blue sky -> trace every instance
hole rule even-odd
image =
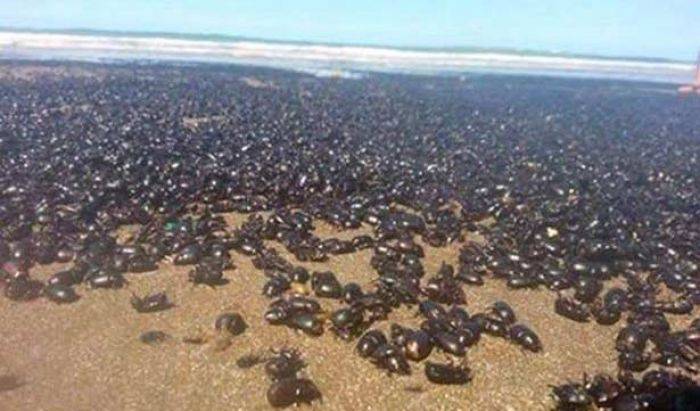
[[[82,28],[136,31],[162,31],[192,33],[214,33],[286,40],[300,40],[380,45],[445,47],[457,46],[500,47],[610,55],[661,57],[693,60],[700,46],[700,0],[402,0],[364,0],[342,1],[294,0],[283,1],[251,0],[0,0],[0,26],[30,28]]]

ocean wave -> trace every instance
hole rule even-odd
[[[649,80],[676,83],[681,83],[692,77],[693,66],[687,63],[642,61],[620,59],[575,57],[488,52],[467,52],[410,50],[372,47],[295,44],[255,41],[220,41],[149,37],[85,35],[0,31],[0,58],[54,58],[95,61],[108,60],[175,60],[248,64],[288,68],[323,76],[358,78],[360,71],[371,71],[417,73],[461,73],[470,71],[527,74],[548,74],[570,76]]]

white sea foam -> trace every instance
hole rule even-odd
[[[12,32],[0,32],[0,58],[42,58],[98,61],[111,60],[167,60],[236,63],[288,68],[325,76],[357,78],[362,71],[429,73],[496,72],[502,73],[537,74],[628,79],[639,79],[678,83],[686,82],[692,76],[693,66],[689,63],[641,61],[631,60],[529,55],[511,53],[430,51],[367,47],[295,44],[255,41],[219,41],[148,37]]]

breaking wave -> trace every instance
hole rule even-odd
[[[691,63],[584,57],[575,57],[551,55],[538,55],[482,51],[413,50],[373,47],[303,44],[241,40],[223,41],[150,36],[67,34],[0,31],[0,58],[49,59],[60,59],[90,61],[122,61],[126,60],[210,62],[248,64],[291,69],[323,76],[359,78],[362,72],[376,71],[427,74],[486,72],[521,74],[540,74],[566,76],[607,78],[682,83],[691,77],[693,67]]]

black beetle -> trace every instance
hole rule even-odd
[[[246,330],[247,326],[246,322],[240,314],[236,313],[223,313],[218,316],[215,321],[215,329],[219,331],[225,331],[235,336],[242,334]]]
[[[303,378],[287,378],[275,382],[270,386],[267,392],[267,401],[274,407],[286,407],[302,403],[309,404],[316,400],[321,400],[322,396],[318,388],[311,380]]]
[[[436,384],[441,384],[464,385],[471,381],[471,373],[469,369],[465,367],[458,367],[447,364],[441,364],[428,361],[425,365],[425,374],[428,380]]]
[[[59,284],[51,284],[44,287],[43,292],[44,296],[50,300],[57,303],[71,303],[76,301],[80,298],[75,292],[73,288],[71,287]]]

